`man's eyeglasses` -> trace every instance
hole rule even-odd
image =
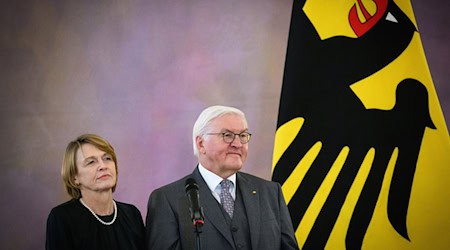
[[[244,132],[237,134],[232,132],[226,131],[228,132],[216,133],[207,133],[207,135],[221,135],[225,143],[232,143],[234,140],[236,136],[238,136],[242,144],[245,144],[249,142],[251,137],[251,133],[245,132]]]

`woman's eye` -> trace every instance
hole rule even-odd
[[[112,156],[110,155],[106,155],[102,158],[105,160],[109,160],[108,161],[112,160]]]

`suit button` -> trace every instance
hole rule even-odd
[[[238,228],[237,227],[233,227],[231,228],[232,232],[237,232],[238,230]]]
[[[243,248],[243,245],[242,244],[238,244],[237,247],[239,249]]]

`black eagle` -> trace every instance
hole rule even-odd
[[[407,48],[416,30],[414,24],[392,0],[379,0],[374,2],[379,5],[384,3],[384,13],[378,13],[383,8],[377,7],[377,14],[381,16],[377,22],[356,38],[337,36],[322,40],[311,22],[302,9],[305,1],[294,1],[280,104],[277,128],[295,118],[304,117],[304,123],[300,131],[276,164],[274,170],[272,179],[283,184],[299,162],[316,142],[322,142],[322,148],[304,177],[288,205],[291,215],[294,227],[297,228],[313,198],[337,157],[344,147],[349,147],[349,152],[344,164],[304,244],[303,249],[324,249],[346,197],[368,151],[374,148],[375,156],[369,173],[352,215],[346,238],[346,248],[351,249],[360,249],[374,211],[388,164],[395,149],[398,149],[398,156],[390,185],[388,203],[388,217],[394,229],[403,237],[409,240],[406,221],[409,200],[421,143],[426,127],[435,129],[429,113],[427,88],[417,80],[409,78],[397,83],[395,106],[390,110],[366,109],[361,101],[350,88],[352,84],[373,74],[386,66],[394,60]]]

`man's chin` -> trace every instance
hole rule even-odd
[[[233,169],[237,171],[241,169],[243,164],[241,160],[233,162],[229,164],[228,163],[229,169]]]

